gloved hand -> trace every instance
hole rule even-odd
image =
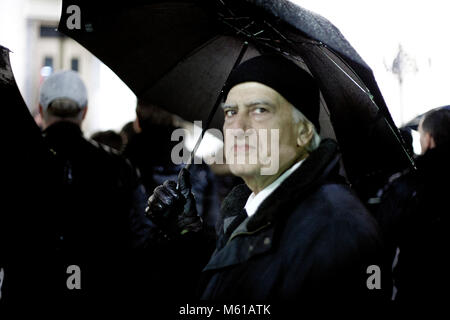
[[[165,181],[164,184],[155,188],[154,193],[150,196],[146,210],[147,216],[160,228],[166,233],[166,237],[175,237],[192,231],[197,232],[201,230],[203,225],[201,218],[197,214],[195,199],[191,191],[190,175],[188,171],[183,168],[178,177],[178,185],[173,181]]]

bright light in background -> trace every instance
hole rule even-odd
[[[400,126],[416,116],[435,107],[450,104],[450,82],[449,78],[450,70],[450,42],[448,20],[450,1],[446,0],[415,1],[407,0],[384,0],[372,1],[350,0],[291,0],[291,1],[328,19],[338,28],[367,64],[371,67],[387,105],[396,124]],[[394,60],[400,56],[402,61],[401,72],[396,71]]]
[[[223,140],[219,138],[207,131],[206,131],[197,150],[195,154],[196,157],[204,159],[218,155],[224,145]],[[189,152],[192,152],[200,136],[202,131],[201,122],[192,123],[187,121],[183,121],[180,123],[181,127],[187,130],[187,134],[185,144],[185,146]]]
[[[420,135],[418,131],[412,130],[411,129],[411,133],[413,138],[413,149],[415,154],[421,154],[421,153]]]
[[[135,110],[136,106],[136,96],[120,78],[108,67],[97,59],[99,65],[98,70],[98,86],[91,91],[89,105],[93,104],[94,108],[89,108],[85,121],[86,125],[84,131],[88,137],[97,131],[112,130],[119,131],[127,122],[132,121],[136,118]]]
[[[42,77],[47,77],[51,75],[53,70],[52,69],[52,68],[48,66],[45,66],[41,68],[41,72],[40,73]]]

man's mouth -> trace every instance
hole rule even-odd
[[[250,150],[250,146],[247,144],[243,145],[234,145],[234,150],[235,154],[237,152],[248,152]],[[253,147],[252,148],[253,150]]]

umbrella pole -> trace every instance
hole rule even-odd
[[[226,84],[227,86],[228,79],[233,71],[240,63],[248,47],[248,43],[249,42],[245,41],[237,58],[228,76],[226,81],[225,81],[219,94],[213,107],[209,113],[208,117],[204,126],[203,126],[201,134],[197,141],[195,146],[191,153],[189,162],[183,167],[188,171],[194,160],[195,154],[199,146],[206,131],[209,127],[215,113],[221,102]]]

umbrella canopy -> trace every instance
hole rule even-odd
[[[4,152],[1,176],[3,207],[9,209],[3,209],[0,215],[0,250],[2,254],[1,261],[12,262],[9,258],[21,255],[28,258],[30,253],[39,255],[45,247],[42,242],[54,235],[51,231],[52,219],[49,214],[48,195],[52,193],[51,189],[52,165],[52,156],[42,137],[41,132],[30,113],[21,95],[14,78],[9,58],[10,50],[0,45],[0,93],[2,110],[4,114],[3,144],[2,148]],[[42,254],[38,257],[42,260]]]
[[[22,141],[30,141],[26,144],[35,145],[29,139],[33,137],[40,140],[40,131],[32,117],[25,103],[17,86],[11,67],[9,56],[10,50],[0,45],[0,95],[2,99],[3,110],[7,113],[9,119],[15,120],[15,131],[23,133],[19,136],[15,137],[14,144],[16,144],[17,140],[22,136],[27,137]]]
[[[426,115],[428,112],[435,111],[442,109],[445,109],[450,110],[450,105],[446,105],[446,106],[437,107],[417,116],[409,121],[404,125],[401,127],[403,128],[415,130],[417,131],[418,130],[418,126],[422,117]]]
[[[19,169],[14,173],[17,175],[21,174],[27,168],[31,168],[33,164],[38,165],[39,160],[45,162],[43,159],[47,157],[48,151],[41,136],[41,132],[30,113],[17,86],[11,67],[9,56],[10,50],[0,45],[0,94],[2,101],[3,112],[6,113],[5,118],[9,122],[13,123],[14,127],[11,131],[5,132],[5,140],[6,146],[4,149],[8,153],[7,159],[9,166],[5,166],[7,173]]]
[[[244,40],[250,43],[242,61],[266,52],[277,52],[290,58],[312,74],[318,81],[322,95],[320,120],[323,136],[336,138],[342,150],[344,163],[348,178],[356,184],[372,172],[413,165],[413,160],[404,147],[403,141],[389,113],[371,70],[334,25],[324,18],[284,0],[239,0],[128,1],[121,3],[104,3],[97,1],[64,1],[59,30],[77,41],[110,67],[131,89],[138,97],[152,102],[190,121],[205,120],[238,56]],[[211,127],[222,128],[223,114],[219,111],[212,120]]]

